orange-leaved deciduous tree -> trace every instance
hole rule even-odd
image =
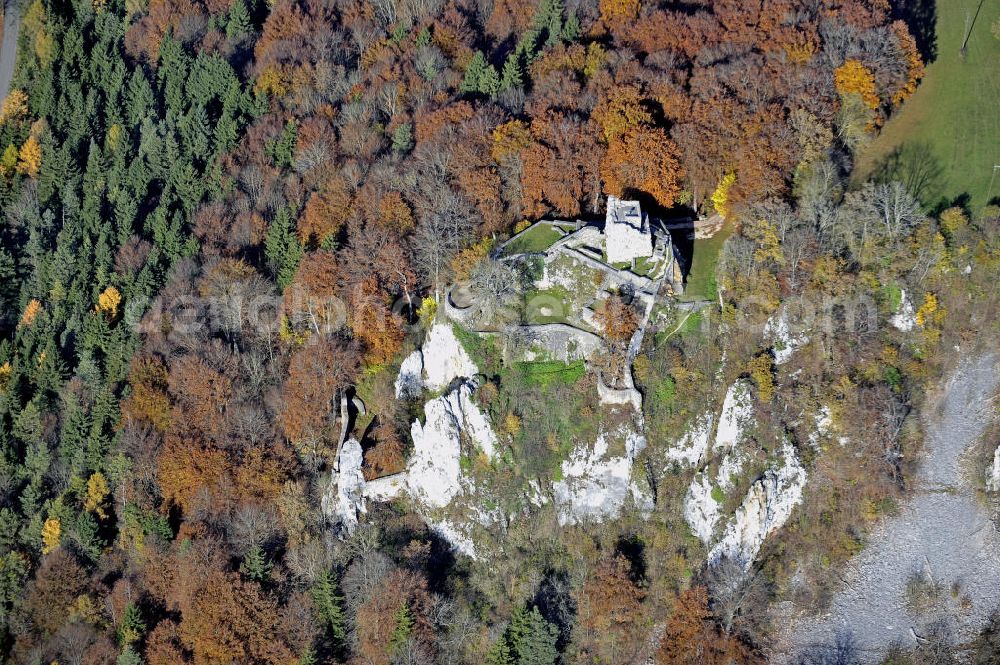
[[[194,429],[214,440],[221,440],[225,435],[225,411],[233,392],[233,382],[229,375],[221,372],[196,355],[190,354],[172,361],[168,379],[168,388],[174,403],[174,422],[186,429]]]
[[[180,665],[190,663],[191,658],[190,654],[182,642],[178,633],[178,625],[174,620],[164,619],[158,623],[146,638],[146,645],[144,653],[145,659],[148,665]]]
[[[666,208],[671,207],[681,190],[682,173],[678,159],[679,148],[667,136],[666,132],[659,128],[641,126],[627,130],[624,134],[609,141],[608,150],[601,164],[601,174],[607,193],[619,196],[629,193],[643,193],[653,197],[658,203]]]
[[[295,351],[289,364],[288,375],[282,390],[283,403],[279,413],[279,421],[286,436],[301,453],[308,455],[318,455],[322,449],[331,420],[331,416],[335,417],[340,393],[353,383],[359,368],[358,349],[337,338],[320,337]]]
[[[597,310],[595,317],[606,339],[618,343],[627,342],[636,330],[639,323],[638,314],[632,306],[624,302],[621,297],[616,295],[607,298]]]
[[[562,216],[578,215],[583,209],[594,209],[600,194],[600,181],[598,169],[605,148],[595,139],[593,126],[570,116],[548,111],[542,118],[536,118],[531,125],[533,143],[522,152],[523,166],[521,177],[525,213],[536,218],[551,210]]]
[[[401,348],[404,335],[401,318],[390,310],[378,292],[375,278],[371,277],[356,285],[352,291],[351,305],[349,309],[349,323],[354,336],[362,342],[364,353],[364,363],[369,366],[380,366],[390,361]]]
[[[351,213],[353,197],[346,181],[341,177],[335,177],[325,183],[321,189],[310,194],[302,213],[297,220],[297,232],[300,242],[304,245],[319,246],[338,233],[346,223]]]
[[[73,556],[64,548],[58,548],[43,558],[33,580],[24,591],[22,609],[24,616],[45,634],[53,634],[69,620],[76,599],[86,588],[86,572]]]
[[[648,125],[652,120],[652,116],[638,88],[634,86],[613,86],[600,100],[593,112],[593,118],[600,127],[605,141],[610,142],[622,136],[631,130],[644,125]]]
[[[623,665],[634,662],[644,642],[647,626],[642,606],[645,593],[632,579],[632,565],[621,553],[604,558],[590,571],[582,588],[577,594],[578,618],[576,628],[576,643],[584,662],[619,663]]]
[[[599,9],[601,22],[611,31],[617,32],[627,28],[638,18],[641,3],[640,0],[600,0]]]
[[[181,641],[193,654],[196,665],[222,665],[228,663],[251,663],[257,665],[286,665],[297,661],[297,648],[304,649],[306,645],[292,645],[288,637],[294,632],[280,606],[255,583],[242,580],[236,573],[213,573],[195,597],[190,610],[183,613],[178,632]]]
[[[403,443],[394,426],[381,421],[375,429],[376,444],[365,451],[363,470],[366,480],[372,480],[376,478],[400,472],[404,469],[405,463]]]
[[[208,444],[181,438],[171,433],[167,439],[157,458],[157,481],[162,495],[166,501],[175,505],[186,513],[194,507],[197,497],[211,497],[227,474],[228,463],[224,452]]]
[[[162,361],[155,357],[137,357],[131,363],[129,378],[130,391],[127,398],[122,401],[121,408],[122,420],[126,422],[131,420],[150,425],[159,431],[164,433],[170,424],[171,403],[167,393],[168,372]]]
[[[316,335],[333,332],[340,329],[346,323],[346,312],[343,303],[338,296],[343,281],[341,267],[334,252],[326,250],[317,250],[305,254],[300,262],[293,280],[283,295],[283,313],[290,328],[297,331],[301,330]]]
[[[897,20],[891,26],[893,32],[906,59],[907,74],[905,83],[893,96],[893,104],[900,104],[915,92],[918,83],[923,77],[925,70],[923,61],[914,38],[903,21]]]
[[[380,198],[378,205],[378,212],[382,223],[388,228],[394,229],[398,234],[402,235],[410,232],[414,226],[413,213],[400,192],[390,191]]]
[[[751,653],[739,640],[721,632],[712,620],[708,605],[708,596],[704,586],[695,586],[682,593],[677,599],[670,617],[667,621],[661,641],[655,655],[657,665],[747,665],[756,662]]]

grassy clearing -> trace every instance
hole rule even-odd
[[[858,183],[867,179],[901,179],[914,189],[928,208],[935,208],[944,200],[949,202],[967,193],[973,211],[986,204],[994,164],[1000,164],[1000,43],[991,33],[989,26],[1000,17],[1000,0],[985,0],[972,29],[965,58],[960,52],[968,18],[976,13],[978,0],[954,0],[937,3],[937,59],[928,66],[925,78],[916,92],[885,126],[880,134],[859,157],[855,172]],[[990,198],[1000,195],[1000,173],[999,169]]]
[[[547,388],[557,382],[568,385],[575,383],[584,376],[586,369],[584,361],[579,360],[568,364],[560,361],[544,361],[522,362],[515,363],[515,369],[520,375],[521,380],[527,385],[543,388]]]
[[[562,237],[562,233],[549,224],[536,224],[515,238],[504,250],[504,255],[512,255],[526,253],[537,253],[545,250]]]
[[[569,323],[569,313],[575,310],[576,306],[570,293],[564,288],[557,286],[542,290],[532,289],[524,294],[524,319],[527,324],[535,325],[557,323]]]
[[[717,297],[715,272],[724,243],[734,232],[734,223],[726,222],[721,229],[710,238],[695,240],[693,246],[693,253],[690,271],[688,275],[684,293],[680,299],[684,301],[713,300]]]

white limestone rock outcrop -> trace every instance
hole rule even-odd
[[[764,476],[753,484],[743,502],[729,522],[721,538],[709,553],[708,562],[713,564],[725,557],[737,562],[745,571],[751,566],[767,536],[785,524],[795,507],[800,503],[806,479],[806,473],[800,462],[792,445],[787,442],[783,447],[783,462],[782,467],[769,469]]]
[[[745,380],[739,380],[730,386],[725,397],[712,451],[723,456],[716,477],[716,483],[725,491],[730,491],[734,480],[741,472],[749,457],[743,445],[747,432],[752,426],[754,417],[750,383]]]
[[[783,307],[780,312],[769,318],[764,328],[764,335],[771,343],[774,355],[774,361],[776,365],[780,365],[788,361],[796,350],[807,344],[809,340],[808,336],[803,332],[793,333],[787,312]]]
[[[830,436],[832,428],[832,414],[829,406],[823,405],[815,415],[814,420],[815,429],[810,433],[808,440],[811,446],[818,448],[822,440]]]
[[[468,534],[462,529],[450,521],[446,520],[440,521],[428,521],[429,528],[443,538],[456,551],[474,559],[478,558],[477,552],[474,543]]]
[[[987,474],[986,487],[988,491],[996,492],[1000,492],[1000,445],[995,450],[992,464],[987,469]]]
[[[431,328],[422,348],[422,358],[424,386],[432,390],[440,390],[445,388],[456,378],[470,378],[479,372],[478,368],[457,338],[451,325],[437,321]]]
[[[695,419],[694,423],[676,444],[667,449],[665,455],[668,461],[677,463],[683,466],[693,467],[701,464],[705,461],[711,441],[713,418],[711,413],[706,413]]]
[[[647,445],[641,427],[626,431],[599,434],[593,446],[580,446],[573,450],[568,459],[562,462],[563,478],[552,485],[560,525],[597,521],[616,517],[630,496],[637,507],[644,511],[652,510],[652,497],[642,483],[632,479],[632,469],[635,458]],[[608,456],[609,436],[625,436],[625,454]]]
[[[706,545],[711,545],[716,525],[720,517],[720,505],[712,495],[713,485],[705,473],[698,472],[690,486],[684,500],[684,518],[694,534]]]
[[[889,320],[891,325],[902,332],[908,332],[914,328],[917,324],[914,307],[905,289],[901,290],[901,300],[899,308],[897,312],[891,316]]]
[[[460,462],[463,437],[471,444],[479,448],[488,456],[492,457],[497,447],[497,438],[487,417],[471,399],[476,385],[467,380],[447,394],[427,402],[424,408],[426,422],[415,421],[410,429],[414,447],[407,469],[406,486],[409,494],[429,507],[438,508],[446,506],[462,490],[463,484]]]
[[[330,489],[321,500],[323,513],[329,521],[348,533],[352,533],[357,526],[359,513],[365,513],[365,499],[364,494],[365,482],[362,471],[363,455],[362,447],[358,441],[352,438],[344,442],[339,457],[339,472],[333,472]]]
[[[395,382],[395,395],[397,399],[414,399],[420,397],[423,387],[423,374],[424,366],[422,353],[419,349],[414,351],[404,359],[400,367],[399,373]]]
[[[714,443],[713,452],[729,451],[736,447],[742,440],[745,432],[753,422],[753,408],[750,384],[748,380],[738,380],[731,385],[725,396]]]

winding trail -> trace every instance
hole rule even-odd
[[[2,42],[0,42],[0,101],[4,100],[9,92],[16,61],[16,53],[20,22],[19,10],[16,0],[6,0],[4,4]]]
[[[1000,533],[962,471],[963,454],[981,436],[996,413],[992,398],[1000,381],[1000,369],[996,355],[981,355],[962,362],[932,402],[937,407],[923,417],[926,428],[925,456],[918,474],[914,496],[877,530],[862,553],[849,563],[843,575],[844,587],[837,593],[827,614],[794,617],[774,653],[771,662],[791,663],[844,662],[876,663],[892,641],[913,647],[931,621],[943,621],[950,626],[959,642],[976,635],[993,609],[1000,605]],[[907,610],[906,583],[915,571],[944,589],[930,612],[915,616]],[[951,591],[957,584],[958,596]]]

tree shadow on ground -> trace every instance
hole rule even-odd
[[[936,21],[937,15],[936,0],[898,0],[895,4],[893,11],[894,18],[904,21],[915,39],[917,47],[925,64],[933,62],[937,56]]]
[[[902,144],[878,161],[871,174],[871,179],[879,183],[885,183],[895,181],[902,183],[909,193],[920,201],[927,210],[943,196],[944,183],[943,179],[944,169],[929,143],[921,141],[910,141]]]
[[[856,665],[859,661],[859,650],[853,637],[850,633],[844,632],[836,635],[831,643],[816,643],[806,646],[792,661],[794,665]]]

